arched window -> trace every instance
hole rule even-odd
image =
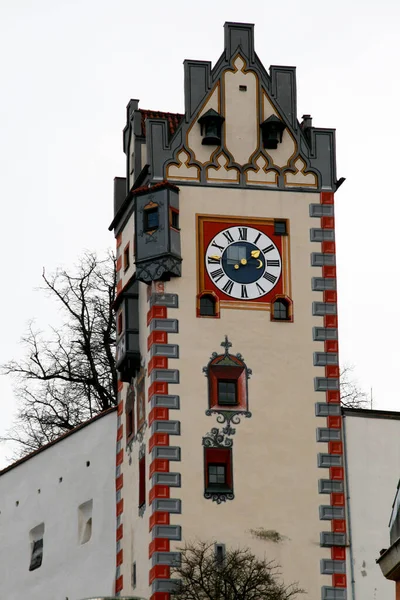
[[[216,308],[216,299],[210,294],[204,294],[200,299],[200,308],[199,312],[200,316],[216,316],[217,313]]]
[[[287,321],[291,319],[290,309],[290,305],[288,300],[284,298],[280,298],[275,300],[273,304],[273,309],[272,316],[273,320],[283,320]]]

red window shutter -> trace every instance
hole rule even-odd
[[[146,482],[145,475],[146,475],[145,470],[146,472],[145,465],[145,457],[142,457],[139,461],[139,507],[145,504],[146,498],[146,485],[145,480]]]

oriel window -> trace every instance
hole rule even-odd
[[[159,212],[158,207],[153,207],[155,208],[150,208],[145,210],[144,213],[144,230],[147,231],[151,231],[157,229],[159,226]]]

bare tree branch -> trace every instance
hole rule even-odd
[[[50,276],[43,270],[44,287],[38,288],[57,302],[64,319],[60,328],[50,326],[46,334],[30,323],[22,342],[26,349],[26,356],[20,361],[12,360],[1,366],[2,373],[12,375],[16,384],[16,393],[19,405],[15,424],[1,441],[12,441],[18,445],[16,457],[20,457],[42,446],[97,414],[116,404],[117,390],[117,374],[115,362],[115,322],[113,312],[116,284],[115,260],[111,252],[101,261],[94,253],[86,252],[72,273],[62,268]]]
[[[214,552],[214,543],[201,541],[187,543],[181,550],[181,563],[173,566],[171,570],[172,577],[180,580],[173,595],[174,600],[288,600],[293,599],[305,591],[293,584],[286,587],[283,583],[277,566],[273,561],[257,558],[248,548],[242,549],[228,549],[222,562],[217,561]]]
[[[340,397],[342,406],[348,408],[371,408],[370,404],[371,400],[366,393],[362,390],[357,382],[352,375],[355,367],[346,363],[341,370],[340,375]]]

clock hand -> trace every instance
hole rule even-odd
[[[211,255],[210,258],[216,260],[220,260],[221,258],[221,256],[215,255]]]
[[[260,252],[260,250],[254,250],[252,251],[251,252],[251,257],[254,258],[259,258]]]

